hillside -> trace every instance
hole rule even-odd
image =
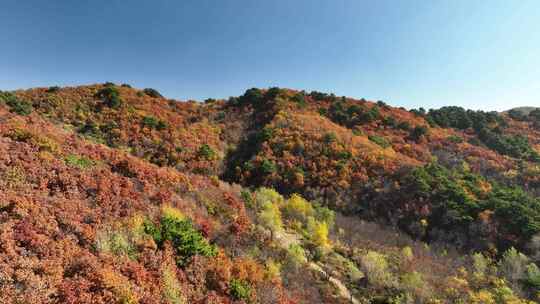
[[[466,110],[458,107],[409,111],[378,101],[357,100],[330,94],[274,88],[247,90],[243,95],[227,99],[183,102],[164,98],[158,91],[109,83],[75,87],[56,87],[0,92],[0,303],[512,303],[533,303],[540,300],[540,241],[540,111],[499,113]]]
[[[516,111],[521,113],[522,114],[526,116],[530,114],[533,111],[540,108],[536,107],[516,107],[518,108],[514,108],[507,111],[505,112],[509,112],[513,111],[516,112]]]

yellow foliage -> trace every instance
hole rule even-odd
[[[310,239],[314,244],[322,248],[328,248],[330,245],[328,237],[329,229],[327,222],[320,222],[311,217],[308,218],[307,232]]]
[[[306,218],[314,215],[314,210],[311,204],[306,200],[297,194],[293,194],[286,202],[284,205],[283,210],[284,215],[292,219],[300,220],[305,221]]]
[[[261,187],[257,190],[256,195],[256,200],[257,204],[259,207],[268,202],[275,204],[279,206],[283,205],[284,201],[284,198],[276,191],[274,189]]]
[[[139,302],[133,291],[131,284],[128,279],[120,274],[116,273],[113,269],[105,269],[101,271],[101,277],[103,282],[106,287],[112,291],[116,298],[118,304],[135,304]]]
[[[185,215],[178,209],[171,206],[164,205],[161,209],[161,213],[163,218],[173,219],[178,220],[183,220],[185,219]]]
[[[414,257],[413,251],[411,247],[407,246],[401,250],[401,251],[403,258],[407,261],[411,261]]]
[[[171,304],[181,304],[185,303],[183,298],[181,292],[180,284],[177,278],[174,270],[174,266],[170,265],[166,265],[162,268],[161,273],[162,295],[166,303]]]
[[[375,251],[369,251],[361,257],[360,262],[361,270],[366,276],[370,284],[379,287],[391,287],[396,284],[395,279],[393,275],[390,271],[388,263],[385,256]]]
[[[282,230],[283,222],[282,224],[281,213],[279,207],[275,204],[270,201],[266,201],[261,204],[260,208],[261,210],[258,215],[259,220],[261,224],[272,232],[277,232]]]
[[[24,169],[18,166],[13,166],[8,168],[7,168],[5,172],[2,174],[2,180],[5,185],[9,188],[14,188],[20,186],[24,183],[26,179],[26,175],[25,174]]]
[[[276,262],[273,259],[269,258],[271,259],[267,260],[265,264],[266,268],[266,279],[271,280],[275,278],[279,278],[281,274],[281,264]]]
[[[485,290],[481,290],[477,292],[472,292],[470,295],[470,300],[472,304],[496,304],[496,302],[493,296],[489,291]]]

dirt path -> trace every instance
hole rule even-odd
[[[329,275],[326,271],[323,270],[321,266],[313,262],[308,262],[308,265],[311,269],[320,273],[337,288],[340,296],[351,301],[351,303],[356,304],[360,304],[360,302],[354,297],[346,286],[338,279]],[[280,244],[282,248],[287,249],[292,245],[300,245],[300,240],[298,235],[285,232],[276,232],[274,235],[276,241]]]

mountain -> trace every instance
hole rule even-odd
[[[505,112],[516,111],[522,113],[524,115],[528,115],[533,111],[539,109],[540,109],[540,108],[536,107],[518,107],[511,109]]]
[[[451,106],[427,111],[421,108],[409,111],[379,101],[357,100],[324,93],[275,88],[247,90],[243,95],[227,99],[183,102],[164,98],[158,91],[110,83],[73,87],[56,87],[0,92],[0,302],[9,303],[532,303],[539,300],[540,271],[536,265],[540,259],[540,111],[524,114],[473,111]]]

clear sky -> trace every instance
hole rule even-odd
[[[40,86],[88,84],[109,81],[132,84],[136,87],[153,87],[170,98],[199,100],[240,95],[248,88],[275,86],[328,92],[355,97],[382,100],[396,106],[433,108],[448,105],[457,105],[477,109],[501,110],[523,105],[540,106],[540,0],[422,0],[361,1],[357,0],[136,0],[99,0],[85,1],[63,0],[2,0],[0,11],[0,90]]]

